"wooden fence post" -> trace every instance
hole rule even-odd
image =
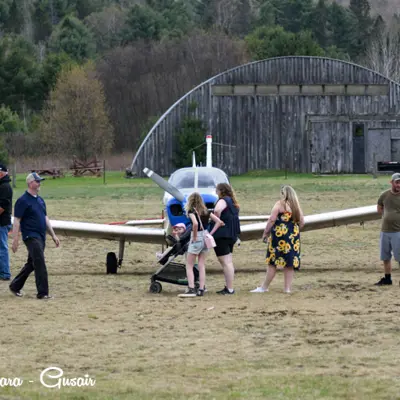
[[[12,187],[15,188],[16,188],[16,162],[13,163],[12,172]]]
[[[375,180],[377,177],[377,167],[376,158],[376,154],[374,151],[373,156],[373,162],[372,175]]]

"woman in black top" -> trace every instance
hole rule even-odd
[[[206,231],[205,231],[208,226],[210,217],[215,222],[214,229],[209,233],[213,234],[222,224],[221,220],[212,213],[208,211],[200,194],[194,191],[189,197],[185,207],[187,214],[191,221],[192,227],[191,238],[187,252],[186,271],[188,283],[188,287],[185,293],[179,295],[179,297],[194,297],[197,295],[201,296],[204,294],[205,280],[205,260],[208,250],[205,244],[204,239]],[[193,268],[197,257],[198,258],[199,280],[199,289],[197,293],[195,289]]]
[[[224,225],[223,227],[218,230],[214,236],[216,243],[214,250],[223,269],[225,280],[225,288],[216,293],[226,295],[234,294],[233,284],[234,278],[234,267],[232,259],[233,247],[239,237],[240,232],[239,211],[239,204],[232,188],[229,184],[221,183],[217,185],[216,189],[219,199],[216,204],[214,210],[215,215],[220,218]]]

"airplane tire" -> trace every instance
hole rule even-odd
[[[116,254],[113,252],[109,252],[108,254],[107,252],[106,264],[107,274],[116,274],[117,272],[118,266],[118,262]]]
[[[150,284],[149,291],[152,293],[160,293],[162,290],[162,285],[158,282],[155,281]]]

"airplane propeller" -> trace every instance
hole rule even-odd
[[[164,190],[170,194],[177,200],[181,202],[183,202],[185,198],[183,194],[176,188],[170,184],[165,180],[153,171],[148,168],[143,168],[143,172],[159,186]]]

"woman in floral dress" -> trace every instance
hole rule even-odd
[[[277,201],[273,208],[262,237],[263,241],[268,245],[266,260],[268,265],[266,275],[263,284],[250,292],[257,293],[267,292],[270,284],[275,276],[277,268],[284,268],[284,289],[285,293],[290,293],[294,274],[294,269],[300,268],[300,230],[304,225],[304,217],[296,193],[292,187],[288,185],[281,186],[281,199]]]

